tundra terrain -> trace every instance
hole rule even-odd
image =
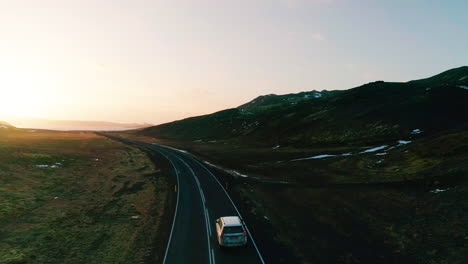
[[[162,261],[172,214],[171,198],[167,181],[159,167],[155,165],[147,154],[136,148],[87,132],[63,132],[14,128],[6,123],[2,123],[0,130],[0,263],[152,263]]]

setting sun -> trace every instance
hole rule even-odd
[[[41,110],[43,106],[54,103],[54,97],[46,92],[50,90],[46,87],[51,87],[51,79],[36,72],[28,70],[24,68],[14,66],[10,64],[8,68],[3,65],[0,68],[0,87],[2,87],[2,91],[0,107],[0,114],[12,116],[37,116],[41,114]]]

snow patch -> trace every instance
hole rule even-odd
[[[331,157],[337,156],[338,155],[323,154],[321,155],[320,155],[309,157],[296,159],[290,160],[293,161],[307,160],[312,159],[319,159]]]
[[[375,155],[378,156],[383,156],[388,154],[386,151],[388,151],[397,147],[411,143],[413,141],[401,140],[397,140],[397,145],[389,147],[388,145],[384,145],[368,149],[358,153],[354,153],[350,152],[341,154],[323,154],[310,157],[293,159],[289,161],[293,161],[309,160],[314,159],[320,159],[332,157],[342,157],[369,153],[376,152],[381,150],[386,149],[385,151],[381,152],[376,153]],[[416,129],[412,131],[414,131],[417,133],[421,133],[422,131],[418,129]],[[279,163],[283,161],[280,161],[276,163]],[[387,149],[385,148],[390,147]]]
[[[374,163],[378,164],[381,164],[384,160],[382,159],[380,160]]]
[[[429,191],[432,193],[437,193],[444,192],[450,189],[451,188],[443,189],[438,189],[438,188],[434,190]]]
[[[44,165],[36,165],[36,167],[41,168],[58,168],[63,165],[61,164],[63,163],[57,162],[52,165],[42,164]]]
[[[304,98],[310,98],[311,96],[315,98],[319,98],[323,95],[322,94],[318,92],[314,92],[312,95],[308,94],[304,95]]]
[[[465,77],[462,77],[459,79],[460,81],[465,79],[468,78],[468,76],[463,76]]]
[[[468,86],[458,85],[457,87],[468,90]]]
[[[210,166],[220,169],[224,170],[224,169],[218,166],[208,162],[209,161],[203,161],[204,163]]]
[[[0,125],[0,128],[8,129],[9,127],[5,125]]]
[[[418,134],[422,133],[423,131],[419,129],[416,129],[412,130],[411,134],[415,135]]]
[[[310,158],[314,159],[318,159],[330,157],[337,156],[335,155],[323,154],[322,155],[318,155]]]
[[[381,150],[387,147],[387,145],[383,145],[383,146],[376,147],[369,149],[368,149],[364,151],[360,152],[360,154],[374,152],[380,150]]]
[[[234,170],[225,170],[232,175],[237,176],[243,177],[245,178],[249,177],[248,175],[240,173]]]
[[[204,163],[208,165],[224,171],[234,176],[244,177],[245,178],[249,177],[248,175],[240,173],[240,172],[233,170],[226,169],[216,165],[210,163],[206,161],[203,161]]]
[[[200,139],[196,140],[192,141],[194,142],[202,142],[202,140]]]
[[[167,146],[165,146],[163,147],[167,147],[167,148],[175,150],[186,154],[191,154],[187,151],[183,150]],[[159,144],[153,143],[154,145],[158,145]]]
[[[401,145],[403,145],[411,143],[412,141],[398,140],[397,143]]]
[[[281,146],[279,145],[276,146],[271,149],[277,149]]]
[[[317,159],[321,159],[331,157],[345,156],[349,156],[354,155],[353,153],[349,152],[350,153],[336,154],[323,154],[310,157],[303,158],[299,158],[291,160],[289,161],[297,161],[306,160]],[[276,163],[280,163],[283,161],[279,161]]]

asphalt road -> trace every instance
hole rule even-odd
[[[177,201],[173,224],[164,259],[164,264],[197,263],[220,263],[224,264],[235,263],[265,263],[248,228],[248,223],[245,223],[248,233],[248,242],[246,247],[223,249],[218,247],[216,237],[215,220],[222,216],[241,216],[233,202],[221,184],[207,165],[197,160],[189,154],[167,147],[128,139],[124,139],[131,143],[145,147],[150,150],[158,152],[168,159],[174,168],[177,178]]]

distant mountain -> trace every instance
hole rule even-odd
[[[221,140],[256,145],[291,145],[302,146],[322,144],[341,145],[368,144],[407,137],[416,129],[422,130],[426,135],[452,129],[465,129],[468,125],[468,66],[450,70],[429,78],[402,83],[377,81],[344,91],[303,92],[298,94],[261,96],[252,101],[237,108],[224,110],[213,114],[189,118],[143,129],[138,133],[154,137],[178,140]]]
[[[0,121],[0,128],[6,129],[11,128],[16,128],[10,124],[6,122]]]
[[[138,124],[134,123],[130,124],[119,123],[102,121],[84,121],[62,120],[53,120],[38,118],[15,118],[13,123],[18,127],[25,128],[50,129],[55,130],[122,130],[135,129],[147,127],[151,126],[151,124]]]

